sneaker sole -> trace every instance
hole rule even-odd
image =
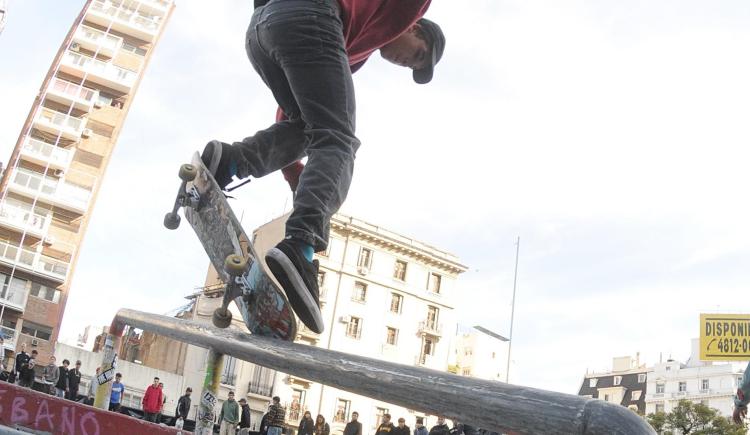
[[[277,248],[271,248],[266,255],[266,260],[267,264],[283,288],[285,292],[293,291],[298,298],[302,301],[313,319],[314,325],[306,325],[312,330],[318,333],[322,332],[324,328],[324,324],[319,307],[313,298],[298,271],[291,261],[282,251]]]
[[[221,144],[216,142],[217,141],[212,141],[212,150],[210,158],[211,163],[209,167],[207,164],[207,168],[212,175],[216,173],[222,154],[222,148]]]

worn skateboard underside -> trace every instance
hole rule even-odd
[[[242,291],[242,295],[234,299],[250,331],[255,334],[290,340],[295,339],[297,327],[295,318],[285,297],[279,287],[273,282],[262,256],[255,252],[252,242],[246,234],[216,182],[203,164],[198,153],[194,153],[192,164],[199,169],[194,180],[187,183],[186,190],[194,189],[201,197],[196,207],[183,207],[185,217],[193,228],[217,272],[224,283],[229,283],[233,280]],[[248,268],[243,276],[231,277],[224,267],[224,261],[230,254],[239,254],[248,260]]]

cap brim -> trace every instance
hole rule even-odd
[[[428,67],[422,69],[413,71],[413,78],[416,83],[421,84],[427,84],[432,80],[433,76],[433,67]]]

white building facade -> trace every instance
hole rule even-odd
[[[457,296],[456,282],[458,275],[466,270],[454,255],[357,219],[337,214],[332,220],[329,247],[323,255],[316,255],[320,263],[319,277],[321,308],[327,329],[319,336],[302,327],[298,341],[328,349],[415,366],[447,371],[451,347],[457,324],[454,312],[454,300]],[[287,426],[295,430],[304,411],[310,411],[314,418],[321,413],[330,424],[332,433],[341,433],[352,412],[357,411],[365,433],[373,433],[384,414],[390,413],[394,421],[404,416],[407,425],[414,429],[415,417],[424,415],[401,407],[318,384],[297,377],[278,374],[273,390],[287,408]],[[285,216],[260,227],[256,235],[256,246],[264,244],[262,237],[279,240],[282,236]],[[436,418],[428,417],[425,423],[428,427]]]
[[[507,338],[479,326],[475,326],[471,330],[458,334],[455,341],[456,367],[456,374],[495,381],[506,382],[507,370],[507,361],[509,342]]]
[[[646,403],[646,414],[661,412],[670,413],[679,401],[684,399],[703,404],[711,408],[717,409],[722,416],[731,416],[733,411],[733,398],[743,372],[730,363],[720,364],[713,364],[709,362],[701,362],[698,358],[698,340],[694,338],[692,355],[686,364],[671,360],[655,365],[652,371],[648,373]]]

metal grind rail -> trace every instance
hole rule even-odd
[[[497,382],[480,380],[439,371],[405,365],[252,335],[231,329],[219,329],[206,324],[122,308],[116,315],[111,328],[113,334],[121,334],[126,325],[145,330],[286,373],[354,393],[435,415],[443,415],[451,419],[499,433],[518,434],[614,435],[635,435],[656,433],[642,418],[627,408],[600,400]]]

